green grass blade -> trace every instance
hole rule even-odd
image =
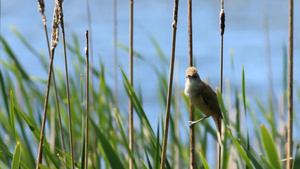
[[[116,45],[120,48],[128,52],[129,52],[129,48],[125,45],[121,43],[117,42],[117,44]],[[146,60],[145,59],[141,54],[134,50],[133,52],[133,56],[134,56],[142,60]]]
[[[90,118],[90,121],[92,125],[98,139],[99,139],[106,156],[109,161],[110,164],[112,168],[121,169],[125,169],[120,159],[118,154],[117,153],[113,148],[109,142],[109,141],[104,134],[101,129],[98,128],[93,119]]]
[[[157,138],[156,143],[157,147],[156,145],[155,160],[155,164],[154,162],[155,166],[154,164],[155,168],[154,166],[155,169],[159,169],[160,163],[160,153],[159,149],[160,151],[158,144],[159,146],[159,137],[160,135],[159,130],[160,132],[159,127],[159,123],[158,121],[157,130]]]
[[[131,159],[132,159],[134,167],[137,169],[138,169],[137,165],[136,160],[132,152],[129,147],[129,144],[128,144],[126,136],[124,131],[123,126],[121,123],[120,117],[116,108],[115,109],[117,121],[119,126],[122,139],[126,148],[128,153],[129,153]]]
[[[17,144],[15,148],[15,152],[13,156],[12,164],[11,169],[19,169],[21,155],[20,144],[18,141]]]
[[[261,159],[264,165],[269,169],[275,169],[273,165],[271,163],[270,164],[268,160],[267,162],[267,160],[261,153],[260,155]]]
[[[144,161],[140,160],[142,165],[143,169],[148,169],[148,167],[146,165]]]
[[[14,63],[18,69],[18,70],[21,74],[25,80],[29,80],[29,76],[28,75],[23,68],[17,59],[17,58],[13,51],[8,44],[5,39],[1,36],[0,37],[0,42],[1,40],[4,48],[4,50],[8,55],[14,62]]]
[[[143,121],[147,124],[145,125],[149,130],[149,131],[151,134],[153,138],[152,138],[155,143],[155,136],[154,132],[146,115],[138,98],[129,81],[122,68],[120,67],[122,74],[125,80],[124,85],[124,86],[129,97],[133,104],[133,106],[138,114],[138,115],[142,121]]]
[[[242,72],[242,96],[243,98],[244,110],[246,116],[246,100],[245,85],[245,74],[244,67],[243,65]]]
[[[36,128],[31,122],[29,119],[21,109],[15,106],[15,109],[18,114],[21,115],[21,116],[25,121],[29,127],[31,131],[35,137],[38,142],[40,138],[40,137],[39,133]],[[44,139],[44,147],[45,153],[49,158],[53,164],[54,164],[56,168],[59,168],[59,164],[57,159],[55,155],[53,155],[50,151],[49,145],[45,137]]]
[[[300,150],[299,143],[297,143],[296,148],[295,152],[296,150],[295,154],[293,166],[293,167],[291,168],[296,169],[300,168]]]
[[[237,113],[236,118],[236,131],[239,132],[240,132],[240,104],[238,96],[238,92],[236,88],[235,91],[235,105]]]
[[[17,29],[15,26],[11,25],[10,28],[16,35],[21,41],[28,49],[28,50],[34,54],[34,55],[38,56],[40,55],[39,52],[34,49],[26,40],[23,36]]]
[[[14,107],[14,101],[13,92],[11,89],[10,94],[10,115],[11,127],[13,135],[13,136],[16,140],[15,122],[15,118]]]
[[[210,168],[204,156],[200,150],[199,152],[200,156],[202,161],[202,163],[204,167],[204,169],[210,169]]]
[[[161,48],[156,40],[153,36],[150,36],[150,40],[154,46],[159,57],[161,61],[164,61],[162,62],[166,65],[169,65],[169,62],[166,56],[163,52]]]
[[[229,122],[229,118],[227,114],[227,110],[226,110],[224,102],[222,97],[222,93],[220,91],[218,87],[217,90],[217,98],[219,102],[222,113],[224,118],[225,126],[230,125]]]
[[[50,169],[50,168],[40,163],[38,165],[40,169]]]
[[[55,148],[55,149],[58,153],[57,154],[61,162],[62,162],[66,165],[64,166],[71,168],[70,164],[65,163],[65,160],[61,157],[65,156],[69,162],[71,160],[71,156],[68,154],[64,152],[60,148],[56,147]],[[75,166],[78,168],[82,167],[80,166],[82,165],[76,162],[78,161],[74,161]]]
[[[248,167],[252,169],[254,169],[251,163],[249,158],[246,153],[238,142],[232,135],[229,130],[228,132],[227,130],[227,132],[229,136],[229,137],[234,144],[238,151],[240,155],[244,160],[247,166]]]
[[[0,80],[1,92],[3,96],[2,95],[4,102],[5,106],[8,116],[9,114],[9,107],[8,100],[9,100],[6,93],[5,87],[4,80],[1,69],[0,70]]]
[[[243,65],[242,72],[242,91],[243,103],[245,116],[246,126],[246,135],[247,145],[247,149],[250,150],[250,144],[249,135],[247,121],[247,113],[246,109],[247,111],[246,106],[247,108],[246,101],[245,82],[245,74],[244,67]],[[246,167],[247,169],[247,166]]]
[[[151,163],[147,152],[145,151],[147,162],[149,167],[147,168],[152,169],[153,169]],[[144,149],[145,149],[145,148],[144,147]]]
[[[264,125],[261,125],[261,135],[263,143],[263,146],[267,155],[269,162],[277,169],[281,169],[281,166],[279,157],[278,152],[276,148],[275,144],[270,134]]]
[[[255,168],[256,169],[263,169],[262,164],[261,166],[260,162],[255,158],[259,156],[253,151],[249,150],[248,150],[245,144],[244,145],[240,139],[239,141],[240,145],[243,147],[250,159]]]
[[[8,147],[5,147],[3,143],[2,146],[0,143],[0,148],[1,152],[6,152],[12,159],[13,155],[7,148]],[[22,169],[29,169],[29,168],[24,162],[20,161],[20,166],[21,164]]]

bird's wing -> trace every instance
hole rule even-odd
[[[209,108],[215,112],[212,113],[217,113],[218,116],[222,118],[223,118],[220,108],[219,103],[217,99],[217,95],[216,94],[213,90],[207,83],[203,82],[204,83],[203,88],[201,91],[202,93],[202,98],[205,104],[209,107],[211,107]]]

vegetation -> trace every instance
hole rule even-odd
[[[56,89],[60,108],[56,104],[54,91],[51,86],[45,125],[45,136],[43,142],[43,152],[42,163],[37,165],[42,169],[53,168],[72,168],[71,157],[71,148],[73,150],[75,168],[84,168],[86,162],[84,159],[88,156],[88,168],[112,168],[117,169],[128,168],[130,159],[134,168],[155,169],[160,167],[164,129],[164,119],[163,114],[156,127],[152,126],[141,102],[142,91],[135,91],[122,68],[118,69],[122,73],[123,85],[125,90],[138,118],[135,119],[134,136],[134,153],[128,145],[128,111],[115,106],[114,92],[107,82],[108,75],[104,62],[100,63],[99,68],[90,66],[91,72],[89,76],[89,90],[86,91],[86,60],[78,39],[75,34],[73,40],[67,39],[66,43],[68,55],[73,61],[69,69],[72,74],[69,78],[69,89],[71,95],[69,105],[72,116],[68,116],[68,101],[66,87],[66,77],[61,70],[62,68],[54,66],[53,71],[56,78]],[[279,118],[274,114],[279,113],[283,117],[287,107],[287,81],[284,81],[283,98],[280,103],[284,108],[283,112],[277,111],[273,108],[275,101],[267,95],[267,106],[256,97],[256,103],[251,103],[246,95],[247,85],[245,81],[247,74],[244,70],[241,72],[242,86],[226,84],[225,88],[235,91],[235,97],[231,101],[230,92],[223,96],[218,88],[217,91],[218,97],[224,117],[222,168],[255,168],[259,169],[266,168],[285,168],[285,156],[286,132],[278,131],[283,126],[279,122]],[[36,167],[36,160],[43,118],[42,113],[44,107],[47,78],[37,78],[30,75],[19,60],[20,56],[15,56],[13,44],[8,44],[5,36],[0,36],[0,49],[4,51],[4,56],[0,60],[1,67],[0,76],[0,168],[19,168],[30,169]],[[167,148],[166,168],[189,168],[190,155],[188,127],[184,126],[187,132],[183,133],[177,126],[183,126],[182,116],[187,113],[179,114],[179,99],[183,100],[187,111],[189,111],[189,99],[175,86],[171,101],[171,106],[169,141]],[[217,138],[215,127],[206,120],[195,126],[196,140],[196,150],[195,154],[196,168],[214,168],[207,163],[209,157],[216,156],[217,144]],[[157,41],[151,37],[152,42],[161,61],[166,64],[152,66],[160,83],[156,84],[159,92],[158,99],[163,107],[167,106],[168,77],[158,70],[166,68],[168,59],[164,54]],[[32,44],[29,44],[19,31],[13,27],[15,33],[31,53],[39,59],[44,69],[48,74],[49,60],[45,54],[37,51]],[[295,144],[293,159],[293,169],[300,169],[300,146]],[[148,64],[147,59],[137,51],[133,51],[134,56]],[[86,130],[86,108],[89,104],[89,130]],[[70,132],[69,128],[70,120],[72,125],[73,149],[70,143]],[[203,117],[199,110],[195,109],[195,120]],[[287,79],[287,63],[284,62],[283,76]],[[90,103],[86,104],[87,91],[90,93]],[[118,47],[129,51],[128,47],[118,43]],[[62,143],[60,131],[65,138]],[[254,110],[253,106],[258,106],[260,110]],[[258,121],[257,114],[264,119]],[[299,125],[295,127],[294,131],[299,130]],[[282,59],[287,60],[286,53]],[[216,147],[212,152],[211,147]],[[236,116],[228,116],[232,113]],[[59,123],[61,117],[61,129]],[[88,144],[88,150],[84,146]],[[50,86],[54,85],[52,80]],[[58,115],[57,107],[60,111]],[[265,124],[260,124],[263,120]],[[232,102],[236,103],[231,106]]]

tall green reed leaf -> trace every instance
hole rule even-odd
[[[243,147],[250,159],[255,168],[256,169],[263,169],[263,167],[260,163],[256,157],[260,156],[259,155],[255,153],[256,152],[252,149],[248,150],[247,148],[245,139],[243,138],[241,134],[239,134],[239,138],[241,139],[238,140],[241,146]]]
[[[234,138],[229,130],[227,130],[227,132],[229,136],[229,137],[234,144],[238,151],[240,155],[244,160],[248,168],[253,169],[254,169],[252,165],[248,156],[241,146],[238,141]]]
[[[200,150],[199,152],[200,156],[202,161],[202,163],[204,167],[204,169],[210,169],[210,168],[204,156]]]
[[[17,142],[15,149],[15,152],[13,156],[12,164],[11,169],[19,169],[20,161],[21,157],[20,142]]]
[[[2,74],[2,70],[0,68],[0,80],[1,92],[3,96],[2,98],[3,98],[4,103],[8,117],[9,117],[9,108],[8,99],[9,101],[5,87],[4,79]]]
[[[133,162],[133,166],[137,169],[138,169],[138,168],[135,157],[134,156],[134,155],[130,149],[127,140],[123,127],[122,122],[121,124],[120,116],[117,109],[115,107],[115,112],[117,120],[121,135],[123,141],[126,149],[129,154],[129,155]]]
[[[42,164],[38,164],[39,168],[42,169],[50,169],[50,168]]]
[[[39,141],[40,137],[39,132],[38,133],[37,129],[32,123],[29,119],[21,109],[15,106],[15,109],[18,114],[23,118],[29,127],[31,131],[34,135],[37,141]],[[59,168],[59,162],[57,160],[56,156],[51,153],[48,142],[47,142],[45,138],[44,143],[44,150],[46,151],[44,151],[56,168]]]
[[[39,57],[40,55],[38,51],[37,52],[24,37],[18,30],[15,26],[11,25],[10,28],[16,35],[21,41],[28,49],[28,50],[34,54],[35,55]]]
[[[245,89],[246,91],[245,87],[246,89],[245,84],[245,75],[244,66],[243,64],[242,71],[242,93],[244,109],[246,125],[246,135],[247,145],[247,149],[250,150],[250,142],[248,129],[247,120],[247,114],[246,109],[247,111],[246,106],[247,106],[246,103],[246,94]],[[246,169],[248,166],[247,164]]]
[[[148,37],[150,38],[150,40],[154,46],[159,57],[161,61],[164,61],[162,62],[166,65],[169,65],[169,62],[165,54],[164,54],[162,49],[156,39],[152,36]]]
[[[125,88],[128,95],[131,100],[136,111],[138,115],[143,122],[145,122],[145,125],[149,131],[152,137],[153,144],[154,143],[156,139],[155,140],[155,135],[153,130],[147,117],[139,101],[137,96],[129,82],[129,81],[122,68],[120,68],[123,76],[125,80],[125,82],[123,82]]]
[[[4,144],[0,144],[0,147],[1,153],[5,153],[4,152],[8,154],[9,156],[9,157],[13,158],[13,155]],[[29,169],[29,168],[24,162],[20,161],[20,166],[24,169]]]
[[[297,169],[300,168],[300,147],[298,142],[296,146],[294,161],[292,169],[293,167],[293,169]]]
[[[18,70],[21,74],[24,79],[29,81],[30,80],[29,76],[23,68],[19,62],[16,56],[11,48],[6,41],[2,36],[0,36],[0,40],[2,43],[4,47],[4,50],[8,55],[14,62]]]
[[[109,141],[104,134],[101,128],[97,126],[93,119],[91,118],[90,117],[90,121],[95,132],[97,137],[98,138],[110,164],[112,168],[119,169],[125,169],[125,168],[122,163],[121,160],[118,155],[116,151],[111,145]]]
[[[261,154],[260,155],[261,159],[263,163],[266,167],[266,168],[271,169],[275,169],[273,165]]]
[[[159,146],[156,146],[155,157],[154,165],[154,169],[159,169],[160,163],[160,151]],[[159,127],[159,123],[158,121],[157,130],[157,136],[156,145],[157,145],[161,144],[159,142],[159,137],[160,135],[159,130],[160,132]]]
[[[15,123],[15,119],[14,104],[14,99],[13,94],[14,96],[12,89],[10,92],[10,115],[11,127],[14,139],[16,139]]]
[[[266,152],[269,162],[277,169],[281,169],[280,159],[274,142],[273,139],[268,131],[264,125],[261,125],[261,135],[263,143],[264,149]]]

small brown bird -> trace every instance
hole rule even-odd
[[[184,92],[186,96],[190,99],[193,105],[197,107],[200,111],[206,115],[207,116],[203,118],[196,121],[189,121],[189,125],[191,126],[211,116],[215,122],[217,128],[218,134],[217,133],[218,140],[220,145],[222,145],[221,138],[221,129],[222,121],[223,117],[220,109],[219,104],[216,93],[213,90],[208,84],[202,81],[200,77],[196,68],[194,67],[189,67],[186,71],[186,79]]]

